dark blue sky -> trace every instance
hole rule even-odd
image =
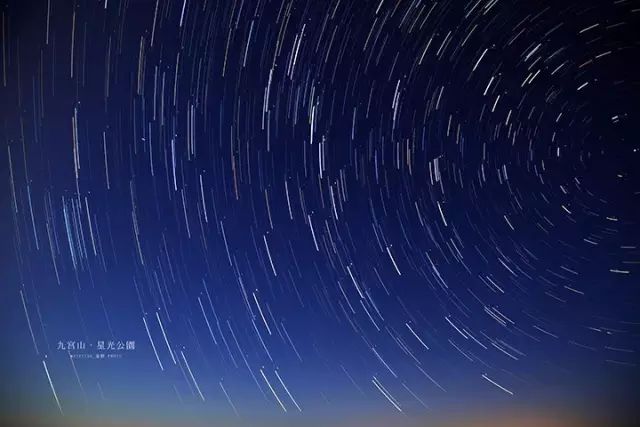
[[[423,1],[163,1],[10,1],[2,7],[2,59],[0,98],[3,184],[2,197],[2,335],[3,415],[9,423],[99,425],[102,421],[171,425],[214,421],[231,425],[416,424],[509,418],[523,410],[569,422],[571,416],[606,417],[627,415],[637,377],[639,225],[638,133],[638,5],[633,2]]]

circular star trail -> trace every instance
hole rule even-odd
[[[12,2],[2,7],[1,131],[5,165],[2,218],[8,229],[2,256],[6,302],[3,365],[21,400],[49,416],[117,418],[129,410],[146,420],[180,417],[221,420],[233,425],[292,421],[309,423],[340,419],[430,420],[457,405],[535,403],[596,401],[637,374],[639,226],[638,68],[640,3],[633,1],[309,1],[81,0]]]

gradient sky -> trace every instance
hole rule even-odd
[[[639,86],[638,2],[470,1],[197,1],[193,0],[15,1],[2,5],[0,92],[2,186],[0,271],[2,307],[0,421],[10,426],[331,425],[538,425],[561,426],[618,423],[633,415],[640,325],[638,275],[640,225],[638,161]]]

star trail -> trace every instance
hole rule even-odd
[[[0,133],[2,176],[2,361],[3,390],[0,401],[4,425],[149,425],[413,425],[545,425],[542,416],[566,426],[628,417],[637,395],[639,336],[640,193],[638,127],[640,120],[640,3],[634,0],[542,1],[518,0],[319,0],[10,0],[1,6]]]

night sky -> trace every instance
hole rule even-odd
[[[0,298],[0,426],[503,426],[623,425],[633,419],[640,383],[640,268],[640,1],[390,0],[11,0],[1,3],[0,136]]]

